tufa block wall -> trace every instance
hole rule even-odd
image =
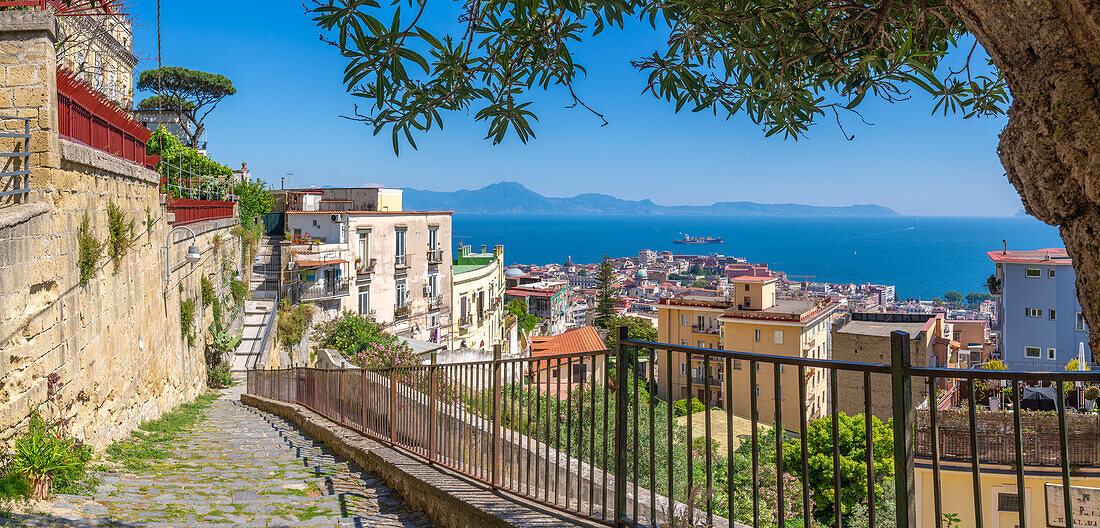
[[[236,219],[193,224],[198,240],[191,240],[186,229],[175,230],[170,245],[171,278],[167,283],[165,245],[171,226],[159,189],[159,174],[99,151],[58,137],[52,15],[42,11],[0,12],[0,65],[5,83],[0,86],[0,114],[32,117],[30,196],[0,198],[0,443],[21,432],[31,409],[47,399],[47,376],[58,374],[57,402],[73,433],[99,448],[126,435],[138,425],[205,391],[206,375],[201,336],[211,317],[196,310],[196,344],[189,348],[180,331],[180,298],[200,298],[199,276],[221,277],[228,249],[241,242],[228,233]],[[134,224],[134,241],[119,261],[118,270],[105,249],[94,275],[84,286],[80,284],[77,231],[86,214],[95,238],[102,243],[108,238],[107,203],[115,203]],[[204,257],[197,263],[186,263],[182,256],[192,242],[199,247]],[[0,145],[0,151],[22,150],[11,141]],[[12,120],[0,120],[7,129]]]

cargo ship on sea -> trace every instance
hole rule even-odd
[[[720,237],[694,237],[684,234],[683,238],[674,240],[673,243],[678,244],[718,244],[723,243],[723,239]]]

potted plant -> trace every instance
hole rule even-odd
[[[1094,386],[1089,386],[1084,389],[1083,393],[1084,407],[1087,412],[1091,412],[1095,407],[1097,398],[1100,398],[1100,387]]]
[[[994,275],[990,275],[987,279],[986,285],[991,295],[996,295],[1000,294],[1001,286],[1001,280]]]

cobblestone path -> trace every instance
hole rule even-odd
[[[101,475],[102,481],[93,497],[58,496],[49,516],[20,517],[13,524],[31,526],[196,527],[282,527],[293,526],[350,527],[429,527],[432,523],[422,512],[410,510],[400,497],[376,477],[339,458],[284,419],[245,406],[229,394],[206,408],[204,418],[188,433],[184,434],[167,460],[159,460],[152,468],[132,474],[111,472]]]

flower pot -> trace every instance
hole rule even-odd
[[[1095,408],[1096,404],[1096,400],[1090,400],[1086,399],[1084,400],[1083,401],[1084,407],[1087,412],[1090,412]]]

